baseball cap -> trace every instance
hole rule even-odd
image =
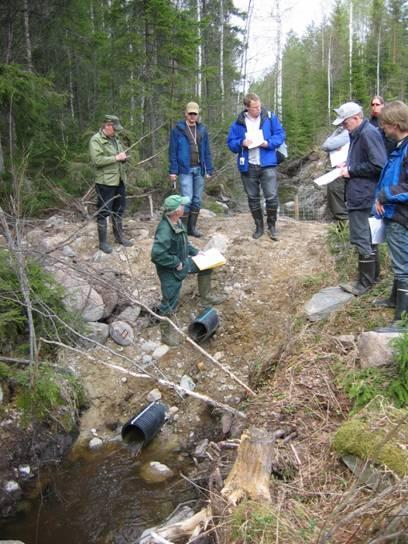
[[[123,130],[123,126],[120,123],[120,121],[118,117],[114,115],[105,115],[104,118],[103,122],[106,123],[112,123],[113,126],[115,130],[119,131]]]
[[[333,121],[332,125],[339,125],[345,120],[349,118],[359,114],[363,111],[361,106],[354,102],[347,102],[342,105],[338,108],[333,110],[337,114],[337,118]]]
[[[171,195],[165,199],[164,202],[164,208],[165,212],[171,212],[175,211],[178,207],[182,205],[186,205],[190,203],[190,198],[188,197],[183,196],[179,195]]]
[[[185,111],[187,112],[185,113],[194,113],[199,114],[199,105],[195,102],[190,102],[188,103],[187,103]]]

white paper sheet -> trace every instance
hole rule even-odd
[[[246,135],[246,139],[252,140],[252,142],[248,147],[248,149],[252,149],[260,146],[265,140],[263,133],[263,132],[260,128],[259,130],[252,132],[247,132]]]
[[[349,143],[346,143],[346,144],[339,148],[333,151],[331,151],[329,155],[331,164],[332,167],[336,167],[346,162],[348,154],[349,147]]]
[[[341,170],[340,168],[336,168],[331,171],[313,180],[318,186],[322,186],[326,185],[330,183],[339,177],[340,177]]]

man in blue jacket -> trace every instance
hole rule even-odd
[[[387,155],[383,140],[379,131],[364,118],[361,106],[354,102],[348,102],[333,111],[338,115],[333,124],[337,126],[341,124],[350,133],[350,145],[346,164],[342,166],[340,174],[346,179],[346,200],[348,212],[351,244],[355,245],[359,253],[358,264],[358,278],[356,282],[341,285],[342,289],[357,296],[362,294],[372,287],[379,274],[379,264],[376,246],[372,246],[369,219],[374,201],[375,189],[383,167],[387,160]]]
[[[285,141],[285,132],[276,115],[262,108],[260,98],[254,93],[248,93],[244,98],[244,109],[230,128],[227,140],[227,145],[232,152],[237,154],[237,164],[248,200],[249,208],[254,219],[256,229],[252,237],[256,239],[264,235],[264,224],[260,196],[261,187],[266,202],[267,224],[270,237],[274,240],[278,240],[276,227],[278,204],[278,186],[276,170],[277,162],[276,150]]]
[[[395,149],[391,153],[382,174],[376,190],[375,210],[377,216],[384,219],[387,244],[394,273],[394,284],[390,298],[383,301],[377,301],[378,305],[389,307],[396,307],[395,320],[400,319],[402,312],[408,310],[408,106],[399,100],[387,104],[381,114],[381,124],[387,137],[397,142]]]
[[[204,188],[204,177],[210,178],[213,172],[211,154],[207,129],[199,120],[199,104],[190,101],[185,108],[185,119],[178,122],[171,132],[169,148],[169,172],[170,180],[174,185],[179,176],[179,190],[181,195],[190,198],[191,204],[185,207],[184,214],[182,221],[187,227],[188,234],[197,237],[201,237],[201,233],[196,228],[198,216],[201,208],[201,199]]]

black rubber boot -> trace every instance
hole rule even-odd
[[[379,281],[380,277],[381,268],[380,267],[380,259],[379,250],[377,245],[372,245],[372,248],[375,260],[375,276],[374,281],[375,283]]]
[[[200,208],[191,208],[189,217],[188,222],[188,234],[197,238],[199,238],[203,235],[197,230],[196,226],[198,217],[200,212]]]
[[[401,319],[403,312],[408,312],[408,282],[407,278],[402,280],[398,280],[397,283],[396,304],[395,309],[395,320],[398,321]]]
[[[375,300],[373,301],[373,305],[384,308],[395,308],[396,306],[397,288],[398,281],[394,278],[393,285],[391,293],[389,297],[385,299],[381,299]]]
[[[185,212],[181,218],[182,223],[188,228],[189,218],[190,214],[191,213],[187,212],[186,213]]]
[[[99,249],[105,253],[109,254],[112,252],[112,248],[107,242],[107,222],[106,218],[102,219],[98,219],[97,224],[99,243]]]
[[[112,225],[114,237],[116,242],[126,247],[130,247],[133,246],[133,242],[132,242],[128,239],[124,237],[123,230],[122,218],[120,217],[112,217]]]
[[[263,213],[261,208],[260,208],[256,210],[251,210],[251,212],[255,222],[256,229],[252,236],[255,240],[261,237],[264,233],[264,226]]]
[[[359,275],[358,282],[344,284],[340,284],[340,286],[343,290],[352,294],[356,296],[360,296],[366,292],[372,287],[374,283],[375,273],[375,258],[374,254],[370,254],[372,255],[366,256],[359,255],[358,267]]]
[[[277,209],[272,209],[268,208],[266,209],[267,215],[267,223],[269,234],[272,240],[278,241],[278,237],[276,228],[277,214]]]

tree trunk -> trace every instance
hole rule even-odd
[[[376,73],[376,94],[380,96],[380,64],[381,44],[381,24],[379,24],[378,29],[377,48],[377,52]]]
[[[282,19],[280,5],[280,0],[276,0],[275,7],[276,11],[275,15],[276,27],[276,46],[277,50],[276,57],[276,104],[275,106],[278,117],[282,120]]]
[[[353,0],[349,0],[349,99],[352,100],[352,70],[353,50]]]
[[[26,47],[27,68],[31,72],[33,71],[32,60],[32,48],[30,32],[29,16],[28,5],[28,1],[24,0],[23,5],[24,28]]]
[[[201,0],[196,0],[196,7],[197,23],[198,35],[197,58],[197,70],[196,91],[196,96],[200,99],[202,95],[202,44],[201,21]]]
[[[241,103],[241,90],[243,95],[246,95],[247,61],[248,47],[250,31],[251,20],[253,11],[253,0],[248,0],[247,17],[244,34],[243,43],[243,52],[241,56],[240,71],[240,78],[241,83],[237,95],[237,108],[236,106],[237,113],[240,109]]]
[[[220,0],[220,55],[219,59],[220,73],[220,83],[221,105],[221,116],[222,122],[224,119],[224,102],[225,98],[224,75],[224,4],[223,0]]]

